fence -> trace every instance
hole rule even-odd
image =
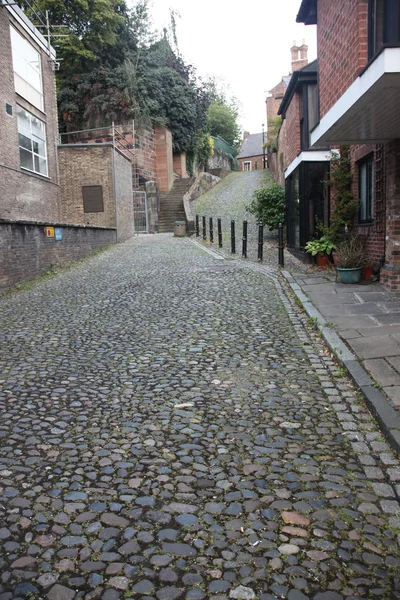
[[[257,238],[257,258],[259,262],[263,262],[264,236],[264,224],[260,222],[256,224],[250,224],[251,228],[256,228]],[[210,243],[214,244],[214,218],[209,216],[207,230],[207,216],[202,215],[202,239],[207,242],[207,236]],[[242,258],[248,258],[249,225],[246,219],[242,223],[242,234],[241,239],[242,243],[241,254]],[[278,227],[278,262],[279,266],[284,267],[284,241],[283,224],[280,223]],[[232,219],[230,223],[230,251],[232,255],[236,254],[236,221]],[[217,218],[217,237],[219,249],[223,247],[222,218]],[[200,216],[196,213],[195,220],[195,231],[196,237],[200,237]],[[254,235],[254,231],[250,232]]]
[[[237,153],[237,151],[229,144],[224,139],[219,136],[216,137],[212,136],[212,137],[214,144],[214,148],[215,150],[219,150],[231,155],[232,157],[236,157]]]

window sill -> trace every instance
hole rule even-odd
[[[375,220],[370,220],[372,221],[368,221],[358,222],[356,226],[359,227],[368,227],[374,225]]]
[[[35,172],[21,166],[20,168],[22,173],[28,174],[32,176],[36,177],[42,180],[51,181],[51,178],[47,175],[43,175],[39,173]]]

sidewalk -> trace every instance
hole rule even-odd
[[[323,271],[310,274],[283,272],[293,290],[301,300],[310,316],[319,319],[317,323],[327,341],[343,361],[362,390],[373,411],[383,426],[387,435],[396,439],[396,447],[400,450],[400,292],[388,292],[379,283],[350,285],[335,282],[335,273],[331,271]],[[351,352],[342,349],[339,352],[334,340],[336,332]]]

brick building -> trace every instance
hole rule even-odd
[[[328,225],[329,213],[329,189],[325,182],[328,177],[330,162],[329,147],[311,147],[311,133],[318,120],[318,61],[316,60],[293,73],[278,111],[283,121],[278,135],[277,152],[272,155],[271,166],[275,178],[285,184],[287,204],[287,239],[289,249],[303,260],[309,260],[309,255],[304,252],[304,246],[313,235],[319,222]]]
[[[62,201],[61,206],[61,218],[63,222],[69,223],[116,228],[117,232],[117,241],[124,241],[132,237],[134,233],[133,197],[132,178],[132,163],[130,158],[126,156],[111,143],[94,144],[79,144],[63,145],[59,147],[59,161],[61,192]]]
[[[291,53],[291,70],[287,76],[283,76],[280,82],[273,88],[269,91],[266,100],[267,135],[267,140],[272,143],[273,139],[273,132],[275,128],[273,122],[278,116],[278,111],[291,78],[291,74],[307,65],[308,63],[308,47],[303,39],[302,45],[298,47],[295,41],[290,51]]]
[[[369,261],[381,264],[381,280],[388,289],[400,289],[400,93],[400,3],[387,0],[303,0],[296,21],[307,24],[317,24],[317,41],[319,61],[319,77],[320,95],[318,123],[311,133],[311,145],[350,145],[354,178],[353,189],[354,196],[359,199],[359,213],[355,224],[357,232],[365,234]]]
[[[266,137],[266,133],[249,134],[248,132],[245,132],[241,148],[237,159],[241,170],[245,171],[249,171],[266,168],[267,158],[266,151],[263,147],[267,139]]]
[[[2,182],[2,192],[0,196],[0,218],[14,220],[46,220],[57,221],[59,217],[59,185],[57,159],[57,147],[58,126],[54,66],[56,58],[53,48],[49,48],[46,40],[14,2],[6,0],[0,7],[0,107],[0,178]]]

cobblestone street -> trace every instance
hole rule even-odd
[[[160,235],[136,238],[1,301],[0,412],[0,600],[46,598],[50,600],[141,598],[148,600],[255,599],[321,600],[400,599],[400,465],[342,369],[337,367],[274,270],[235,260],[218,261],[186,240]]]

